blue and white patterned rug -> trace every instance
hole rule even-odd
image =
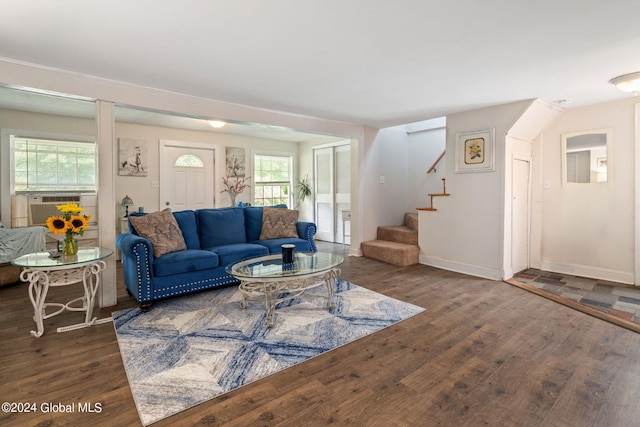
[[[250,303],[245,310],[239,308],[241,297],[237,287],[233,287],[200,293],[156,303],[149,312],[143,313],[137,308],[114,312],[113,316],[118,342],[134,399],[143,425],[148,425],[239,387],[282,370],[394,324],[422,312],[423,308],[393,299],[339,279],[334,297],[335,308],[327,311],[325,299],[317,297],[325,294],[324,287],[313,288],[298,298],[280,304],[277,309],[274,328],[267,328],[264,304]]]

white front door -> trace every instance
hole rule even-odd
[[[215,204],[214,184],[215,154],[215,148],[200,144],[176,141],[161,140],[160,159],[160,209],[171,208],[172,211],[191,210],[203,208],[213,208]]]

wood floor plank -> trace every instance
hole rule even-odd
[[[640,420],[640,335],[504,283],[476,278],[421,265],[402,268],[363,258],[348,257],[342,267],[342,277],[360,286],[428,309],[424,312],[384,330],[158,422],[154,426],[193,425],[249,425],[284,426],[351,425],[358,426],[474,426],[481,425],[544,426],[629,426]],[[1,426],[92,425],[141,425],[124,370],[112,324],[108,324],[57,334],[54,328],[78,322],[78,312],[45,320],[45,334],[37,340],[28,334],[35,326],[25,285],[0,288],[0,386],[3,401],[46,403],[101,403],[101,413],[0,413]],[[109,317],[112,311],[136,306],[122,286],[122,271],[118,269],[118,305],[95,311],[98,317]],[[77,297],[78,289],[66,287],[56,289],[56,297],[66,301]]]

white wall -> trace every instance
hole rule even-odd
[[[435,170],[429,174],[425,173],[432,166],[445,149],[446,143],[446,127],[426,130],[408,134],[408,141],[408,212],[416,212],[415,209],[422,207],[428,207],[430,203],[428,194],[433,193],[442,193],[443,189],[442,178],[446,178],[446,157],[440,160]]]
[[[368,129],[363,143],[359,145],[360,150],[358,154],[359,160],[358,183],[360,202],[362,231],[361,240],[356,244],[359,251],[359,243],[363,241],[374,240],[376,236],[377,227],[381,225],[399,225],[403,222],[404,213],[408,211],[409,187],[408,137],[406,132],[395,128],[388,128],[380,130]],[[385,183],[380,182],[382,176]]]
[[[446,184],[449,197],[441,197],[434,201],[438,211],[419,211],[419,243],[421,248],[420,263],[494,279],[501,279],[503,274],[503,247],[505,152],[505,135],[515,121],[531,102],[524,101],[447,116],[446,161]],[[456,134],[484,129],[495,129],[495,172],[455,173],[455,164]]]
[[[543,133],[540,143],[541,169],[541,180],[549,182],[550,188],[537,190],[542,203],[541,220],[540,268],[545,270],[634,284],[634,219],[635,211],[634,168],[635,138],[634,111],[637,98],[630,99],[567,110]],[[561,166],[561,135],[565,133],[604,128],[612,128],[613,136],[609,161],[609,181],[605,183],[562,185]]]
[[[245,149],[247,165],[247,175],[252,177],[248,182],[251,187],[240,195],[236,201],[252,201],[253,183],[253,166],[252,150],[258,150],[273,153],[294,153],[297,159],[298,153],[298,143],[278,141],[213,132],[196,131],[117,122],[115,128],[116,138],[128,138],[144,140],[148,142],[148,159],[149,169],[147,177],[116,176],[116,202],[119,203],[124,198],[125,194],[132,198],[135,204],[131,209],[135,209],[139,206],[143,206],[147,212],[152,212],[160,209],[160,193],[159,188],[152,188],[152,181],[160,179],[159,172],[159,139],[177,141],[203,143],[217,146],[222,151],[222,155],[216,157],[224,159],[226,147],[240,147]],[[226,172],[223,164],[216,164],[216,191],[215,198],[217,207],[229,206],[230,201],[226,193],[219,193],[222,189],[221,181]],[[124,208],[117,206],[120,216],[124,215]]]

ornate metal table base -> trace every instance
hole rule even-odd
[[[319,286],[324,285],[327,291],[327,296],[322,298],[327,298],[327,306],[330,310],[335,307],[333,300],[333,296],[337,278],[340,273],[340,269],[336,268],[317,274],[313,274],[305,276],[297,276],[274,278],[269,278],[246,280],[241,280],[239,288],[243,295],[243,299],[240,304],[240,308],[246,308],[248,301],[264,302],[266,311],[267,327],[273,328],[276,306],[281,302],[296,298],[306,290]]]
[[[107,268],[104,261],[98,260],[88,264],[78,265],[73,264],[47,269],[34,269],[28,268],[23,271],[20,276],[22,280],[29,283],[29,296],[34,308],[34,320],[38,329],[30,333],[35,337],[40,337],[44,332],[44,320],[66,311],[86,311],[84,323],[57,328],[57,332],[64,332],[110,321],[112,318],[99,319],[92,317],[96,294],[100,284],[100,272]],[[65,286],[83,282],[84,295],[66,303],[45,302],[50,287]],[[46,314],[47,307],[57,307],[56,311]]]

